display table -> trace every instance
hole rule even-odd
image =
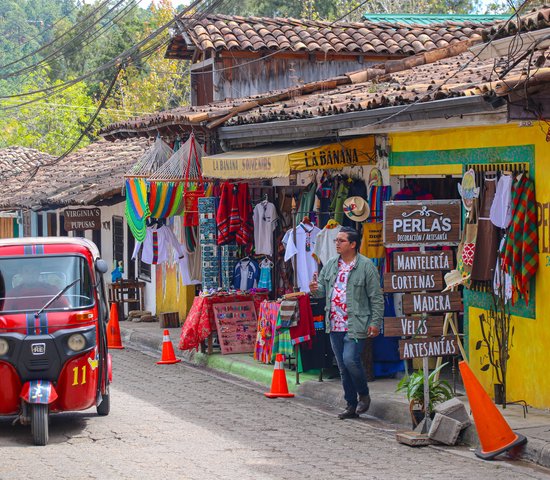
[[[203,297],[199,296],[195,297],[193,304],[182,327],[178,349],[185,350],[198,349],[201,344],[208,354],[212,354],[212,332],[217,330],[213,306],[219,304],[226,304],[246,302],[253,302],[257,313],[259,311],[261,302],[269,297],[267,292],[243,293],[220,293]],[[204,347],[204,341],[207,341],[207,348]]]

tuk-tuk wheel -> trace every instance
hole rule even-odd
[[[48,423],[49,409],[49,405],[39,404],[33,404],[31,407],[31,431],[34,444],[40,446],[44,446],[48,443],[49,433]]]
[[[110,396],[107,389],[107,393],[103,394],[102,397],[102,402],[96,407],[98,416],[105,416],[109,415],[110,411]]]

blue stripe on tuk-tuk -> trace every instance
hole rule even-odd
[[[26,334],[29,335],[34,334],[35,322],[34,314],[30,313],[26,313],[26,323],[27,329]]]
[[[46,312],[42,312],[40,315],[40,334],[48,334],[48,319],[47,314]]]

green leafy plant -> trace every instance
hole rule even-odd
[[[424,371],[420,369],[402,378],[398,384],[396,392],[405,392],[410,404],[411,412],[415,406],[419,406],[422,411],[424,411]],[[454,397],[451,387],[447,381],[439,379],[438,373],[447,363],[441,365],[431,372],[428,377],[429,393],[429,412],[433,411],[433,407],[437,404],[441,403]]]

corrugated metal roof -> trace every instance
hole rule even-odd
[[[384,22],[391,23],[397,23],[415,25],[428,25],[449,22],[470,22],[474,23],[489,22],[508,19],[510,15],[489,15],[473,14],[469,15],[447,14],[373,14],[367,13],[362,16],[364,20],[376,23],[380,23]]]

